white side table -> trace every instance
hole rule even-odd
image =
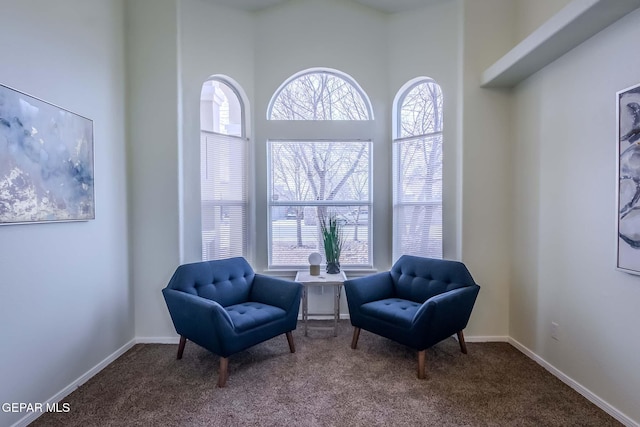
[[[340,299],[342,287],[345,280],[347,280],[346,274],[342,271],[336,274],[332,274],[322,273],[318,276],[311,276],[308,271],[298,271],[295,280],[303,285],[302,304],[302,318],[304,325],[304,335],[308,336],[308,322],[308,316],[333,316],[334,322],[333,331],[334,329],[334,336],[337,336],[337,329],[340,312]],[[331,286],[334,292],[334,308],[333,313],[308,313],[308,288],[312,286]],[[333,329],[330,327],[312,327],[315,329]]]

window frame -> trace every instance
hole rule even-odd
[[[401,256],[400,249],[401,245],[400,240],[400,234],[398,230],[397,212],[399,207],[414,206],[436,206],[439,204],[442,216],[441,220],[443,228],[441,233],[440,246],[441,258],[444,254],[444,157],[444,95],[441,87],[434,78],[422,76],[413,79],[407,82],[401,87],[397,93],[393,103],[392,140],[392,190],[393,194],[392,203],[392,255],[394,263]],[[442,186],[442,197],[439,201],[435,200],[431,200],[422,202],[412,202],[400,201],[400,187],[402,184],[400,177],[401,159],[398,153],[400,143],[425,139],[439,136],[441,141],[442,158],[441,162]],[[421,85],[430,83],[435,84],[438,88],[442,97],[441,122],[440,130],[425,134],[402,136],[402,108],[407,97],[412,90]]]
[[[353,77],[342,71],[324,67],[315,67],[302,70],[288,77],[276,90],[271,97],[265,114],[266,122],[266,135],[267,183],[266,218],[267,270],[272,271],[287,271],[308,268],[308,264],[300,265],[287,265],[273,264],[272,207],[277,206],[317,206],[321,205],[332,206],[366,206],[369,214],[369,222],[367,228],[367,235],[368,243],[367,252],[368,264],[342,264],[342,270],[369,271],[373,269],[373,258],[374,236],[373,228],[374,180],[373,172],[375,144],[374,110],[368,95]],[[345,201],[332,201],[278,202],[274,203],[271,181],[273,163],[271,149],[268,145],[271,141],[328,142],[368,142],[369,146],[368,179],[368,190],[369,194],[367,202]],[[362,120],[335,120],[271,119],[274,104],[286,86],[297,78],[314,73],[327,73],[343,80],[354,88],[363,101],[368,115],[368,119]]]
[[[202,129],[202,122],[200,122],[200,137],[201,142],[204,134],[240,141],[244,144],[244,153],[243,164],[244,178],[243,189],[244,195],[243,200],[239,201],[231,200],[220,200],[214,205],[222,207],[227,206],[239,206],[243,208],[243,228],[244,234],[242,238],[242,253],[240,256],[250,259],[253,252],[251,238],[252,216],[251,187],[252,189],[250,169],[252,149],[248,126],[248,99],[241,86],[234,80],[226,75],[212,75],[203,82],[201,87],[207,83],[212,81],[216,81],[228,87],[236,97],[239,104],[240,112],[240,135],[233,135],[212,131]],[[200,163],[201,167],[200,172],[200,213],[201,217],[200,226],[200,232],[201,256],[204,261],[204,236],[202,212],[203,206],[202,184],[203,182],[202,177],[203,173],[202,168],[202,141],[201,143],[200,154],[201,158]],[[201,105],[199,110],[201,113]]]

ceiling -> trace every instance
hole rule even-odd
[[[390,13],[403,12],[423,7],[442,0],[353,0],[356,2],[384,12]],[[287,1],[289,0],[207,0],[213,3],[244,10],[251,11],[256,11],[270,7]]]

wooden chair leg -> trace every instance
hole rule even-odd
[[[418,351],[418,371],[417,375],[418,379],[425,379],[426,377],[425,370],[426,372],[426,350],[420,350],[422,351]]]
[[[361,328],[357,327],[355,327],[351,345],[352,350],[357,348],[357,344],[359,337],[359,333],[360,335]]]
[[[182,358],[186,342],[186,338],[183,336],[181,336],[180,339],[177,355],[177,359],[179,360]]]
[[[286,331],[286,335],[288,343],[290,350],[291,353],[295,353],[295,346],[293,338],[292,333],[291,331],[287,332]]]
[[[217,387],[221,388],[225,387],[228,376],[228,358],[222,357],[220,359],[219,375]]]
[[[458,333],[457,331],[457,335],[460,347],[462,353],[467,354],[467,350],[466,343],[464,339],[463,331],[459,331]]]

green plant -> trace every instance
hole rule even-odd
[[[324,247],[327,264],[337,264],[339,267],[339,261],[343,244],[343,238],[342,227],[334,214],[332,214],[320,221],[321,231]]]

